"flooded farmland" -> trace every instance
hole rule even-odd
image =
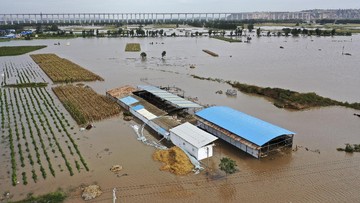
[[[360,102],[359,88],[360,84],[360,35],[348,37],[268,37],[254,38],[250,43],[230,43],[206,37],[184,38],[79,38],[66,40],[41,40],[1,42],[0,46],[31,45],[48,45],[48,47],[32,53],[53,53],[76,63],[102,77],[106,81],[85,83],[101,95],[108,90],[119,86],[145,84],[179,87],[185,91],[185,96],[196,98],[200,104],[219,105],[229,106],[295,132],[293,151],[286,151],[258,160],[223,142],[217,141],[213,158],[203,161],[209,170],[208,174],[204,172],[197,175],[177,176],[159,170],[160,163],[153,160],[151,156],[155,149],[144,145],[136,139],[136,135],[130,125],[136,121],[127,122],[118,117],[94,123],[95,127],[89,131],[81,131],[48,87],[44,90],[54,97],[54,106],[63,113],[70,126],[66,128],[75,141],[89,168],[87,172],[82,164],[78,173],[74,161],[80,161],[78,154],[72,155],[68,149],[64,154],[72,162],[74,175],[70,176],[65,164],[59,169],[57,162],[61,157],[60,153],[53,154],[49,148],[50,159],[55,169],[55,178],[51,174],[44,155],[42,162],[48,175],[44,180],[39,169],[37,184],[31,179],[31,165],[26,163],[24,169],[27,173],[28,185],[22,185],[21,172],[17,175],[21,183],[14,187],[11,181],[11,163],[9,142],[1,136],[0,151],[0,193],[10,192],[14,200],[25,198],[28,193],[44,194],[60,188],[71,193],[66,202],[83,202],[79,194],[79,186],[97,183],[105,192],[93,202],[110,202],[112,198],[112,189],[116,186],[118,200],[124,202],[193,202],[198,201],[209,202],[353,202],[359,200],[360,155],[338,152],[335,148],[344,147],[345,143],[360,143],[360,119],[352,114],[360,111],[341,107],[330,107],[300,111],[289,111],[275,107],[272,103],[260,97],[238,93],[237,98],[214,93],[219,90],[225,91],[231,87],[225,84],[194,79],[189,75],[217,78],[262,86],[278,87],[303,92],[315,92],[320,95],[341,101]],[[6,64],[14,63],[17,68],[30,63],[39,74],[39,79],[52,83],[27,55],[0,58],[0,73]],[[218,170],[219,158],[226,156],[236,160],[239,171],[225,178],[223,173]],[[126,43],[140,43],[142,51],[147,52],[147,60],[141,60],[140,52],[130,53],[124,51]],[[123,165],[123,169],[119,176],[108,171],[115,164]],[[202,48],[217,53],[220,57],[213,57],[203,52]],[[12,89],[2,88],[2,90],[14,94],[25,95],[21,89],[19,94]],[[40,105],[33,110],[25,108],[20,111],[40,111]],[[64,148],[72,142],[60,139]],[[62,134],[55,130],[54,135],[62,138]],[[166,51],[166,57],[161,58],[162,51]],[[55,124],[50,123],[51,128],[56,128]],[[42,98],[41,93],[34,97]],[[342,55],[349,52],[351,56]],[[62,44],[55,46],[58,41]],[[190,65],[196,66],[191,70]]]

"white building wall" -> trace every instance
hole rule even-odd
[[[199,149],[198,156],[198,160],[200,160],[210,157],[214,156],[213,155],[213,145],[209,145],[205,146]]]
[[[171,132],[170,133],[170,140],[171,140],[173,144],[181,148],[186,151],[197,159],[199,155],[198,152],[199,149],[192,145],[186,141],[182,139],[182,138]]]
[[[170,132],[170,139],[174,145],[175,145],[181,148],[186,151],[193,156],[198,160],[201,160],[213,156],[213,146],[212,144],[198,148],[194,146],[188,142],[184,140],[180,137],[175,134],[176,133]]]

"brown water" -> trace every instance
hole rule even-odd
[[[360,155],[355,153],[351,155],[336,151],[336,147],[344,147],[344,143],[360,143],[360,119],[352,115],[360,111],[338,107],[323,108],[297,112],[291,112],[277,108],[268,101],[262,98],[239,94],[236,98],[215,94],[215,91],[229,89],[228,85],[193,79],[188,74],[239,81],[257,85],[286,88],[299,91],[313,91],[321,95],[342,101],[359,102],[360,72],[360,35],[350,37],[318,38],[254,38],[251,44],[239,43],[231,43],[205,38],[177,38],[109,39],[105,38],[60,40],[61,46],[52,45],[58,40],[43,40],[3,42],[0,45],[47,44],[48,48],[36,52],[39,53],[55,53],[62,57],[72,60],[105,78],[105,82],[87,83],[102,95],[108,89],[128,84],[176,85],[184,90],[187,96],[198,97],[200,103],[207,104],[226,105],[288,129],[297,133],[294,139],[294,149],[297,144],[299,150],[279,153],[261,160],[254,159],[226,143],[220,142],[216,143],[215,156],[203,162],[212,169],[209,176],[204,173],[182,177],[178,177],[158,170],[161,164],[152,160],[151,155],[154,150],[137,141],[129,123],[117,118],[95,123],[96,127],[90,131],[77,133],[79,147],[90,168],[90,172],[76,173],[72,178],[65,172],[55,178],[50,177],[35,184],[12,186],[6,172],[11,168],[2,163],[9,163],[9,157],[1,157],[1,177],[0,192],[9,191],[15,195],[14,199],[24,198],[29,192],[41,194],[53,191],[60,187],[66,190],[76,189],[81,184],[98,183],[104,190],[104,194],[93,202],[112,202],[112,187],[117,187],[118,202],[193,202],[197,201],[210,202],[357,202],[360,196],[358,189],[360,185]],[[236,160],[240,171],[223,179],[222,173],[216,169],[221,156],[228,156]],[[139,42],[148,56],[147,61],[141,61],[138,53],[124,53],[126,42]],[[127,176],[118,177],[110,172],[109,168],[115,164],[122,165]],[[17,57],[1,57],[0,62],[15,60],[32,60],[26,55]],[[75,190],[67,202],[82,202]],[[208,49],[221,55],[216,58],[204,53],[201,49]],[[161,53],[164,49],[168,53],[163,61]],[[344,52],[350,52],[352,56],[341,55],[344,46]],[[196,69],[189,69],[190,64],[195,64]],[[6,146],[0,144],[2,151]],[[66,42],[70,42],[70,46],[65,46]]]

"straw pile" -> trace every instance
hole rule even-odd
[[[120,97],[131,95],[136,89],[134,87],[127,85],[126,86],[115,88],[107,91],[106,93],[111,96],[117,98],[122,98]]]
[[[190,161],[187,155],[179,148],[175,146],[167,150],[159,150],[155,151],[153,155],[153,159],[159,161],[163,162],[165,164],[159,169],[164,171],[168,171],[177,175],[185,175],[192,171],[194,167]]]

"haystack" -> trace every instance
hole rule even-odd
[[[99,186],[97,185],[91,185],[89,186],[84,188],[82,195],[82,198],[87,201],[87,200],[91,200],[101,195],[102,193],[102,192]]]
[[[177,175],[185,175],[192,171],[194,167],[190,161],[188,157],[180,148],[176,146],[166,150],[159,150],[155,151],[153,155],[153,159],[156,160],[163,162],[165,164],[159,169],[164,171],[168,171]]]

